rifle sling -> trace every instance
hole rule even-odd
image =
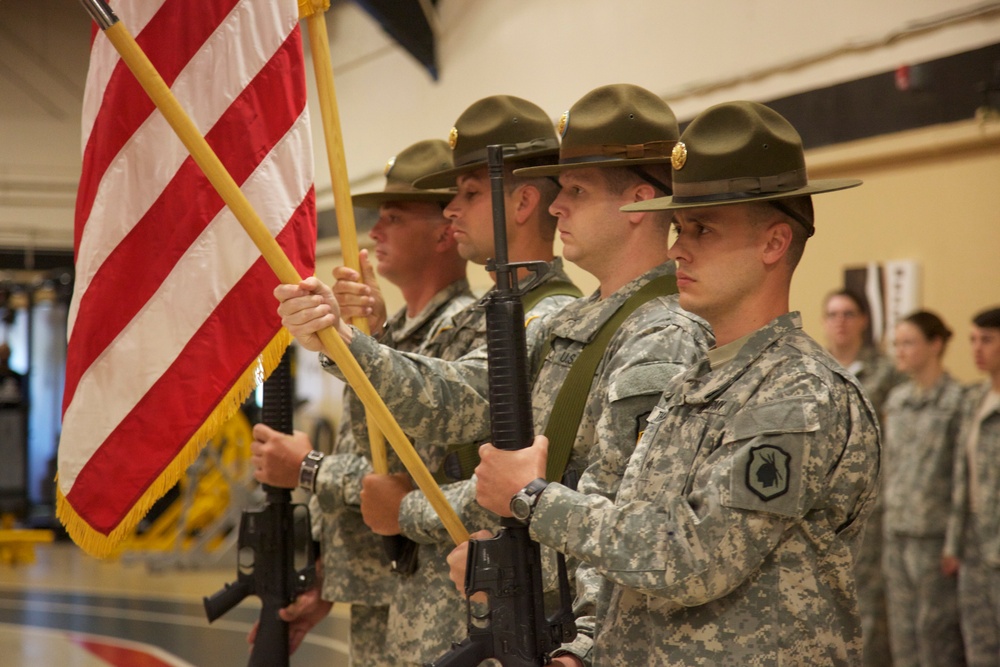
[[[522,296],[521,299],[523,310],[526,315],[542,301],[547,298],[557,296],[570,296],[575,298],[579,298],[583,295],[581,291],[574,283],[567,281],[558,279],[554,279],[543,283],[534,288]]]
[[[561,480],[569,460],[596,371],[613,336],[628,317],[640,306],[658,296],[666,296],[677,292],[676,277],[671,274],[660,276],[650,281],[627,299],[611,318],[606,321],[592,340],[581,351],[572,365],[555,400],[545,431],[549,444],[546,477],[549,482]],[[550,337],[549,344],[550,349],[553,341]]]

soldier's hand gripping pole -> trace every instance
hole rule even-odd
[[[575,636],[575,625],[560,612],[552,622],[545,616],[540,546],[530,538],[528,527],[517,519],[503,518],[500,531],[494,538],[470,541],[466,574],[466,594],[468,598],[468,637],[435,662],[431,667],[471,667],[488,658],[495,658],[505,667],[531,667],[550,664],[550,653]],[[517,290],[517,271],[526,266],[538,276],[546,266],[544,262],[512,263],[508,261],[504,203],[502,146],[488,146],[488,165],[491,187],[496,258],[486,265],[496,276],[496,287],[486,298],[489,393],[493,445],[500,449],[520,449],[531,445],[534,433],[527,361],[523,305],[521,299],[524,290]],[[471,595],[480,592],[488,594],[488,608],[483,616],[475,616]]]

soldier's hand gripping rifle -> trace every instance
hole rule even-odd
[[[532,667],[551,663],[550,654],[564,642],[571,641],[576,633],[565,567],[561,559],[559,569],[561,602],[559,611],[550,619],[545,616],[540,546],[530,538],[528,527],[517,519],[503,518],[500,532],[491,539],[469,541],[465,589],[468,600],[468,637],[430,665],[434,667],[472,667],[489,658],[495,658],[505,667]],[[487,269],[496,273],[496,287],[485,296],[492,445],[500,449],[520,449],[531,445],[534,433],[527,362],[524,316],[521,296],[533,286],[533,281],[522,290],[517,287],[518,268],[529,268],[537,279],[547,267],[545,262],[508,263],[504,203],[502,146],[493,145],[487,148],[491,194],[496,258],[487,263]],[[482,591],[488,595],[488,609],[484,616],[475,616],[471,595]]]
[[[266,502],[260,509],[244,510],[239,527],[237,565],[237,579],[203,601],[209,623],[223,615],[249,595],[255,595],[261,599],[262,605],[256,637],[248,662],[248,667],[287,667],[289,663],[289,647],[288,624],[278,616],[278,612],[315,584],[315,565],[318,548],[307,535],[306,562],[300,570],[295,569],[296,549],[294,527],[296,515],[309,517],[306,506],[291,504],[291,490],[262,484],[266,494]],[[294,398],[290,368],[290,352],[286,352],[281,362],[264,384],[262,422],[277,430],[291,435]]]

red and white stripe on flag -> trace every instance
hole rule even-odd
[[[75,542],[92,555],[110,556],[157,499],[176,482],[206,442],[277,363],[290,340],[277,315],[272,291],[278,281],[263,258],[104,35],[94,37],[83,111],[83,164],[75,220],[75,289],[71,305],[62,431],[58,454],[57,513]],[[313,274],[316,232],[312,145],[307,110],[303,52],[296,0],[117,0],[114,9],[302,275]]]

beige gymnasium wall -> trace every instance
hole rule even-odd
[[[920,266],[919,304],[938,313],[956,332],[945,358],[946,366],[963,382],[980,379],[971,359],[968,343],[970,316],[988,306],[1000,306],[1000,123],[985,124],[970,120],[831,147],[811,152],[807,157],[811,178],[858,177],[866,181],[860,188],[816,196],[817,232],[809,244],[793,284],[792,307],[802,311],[806,330],[822,342],[821,301],[827,292],[841,285],[843,267],[890,260],[915,260]]]

